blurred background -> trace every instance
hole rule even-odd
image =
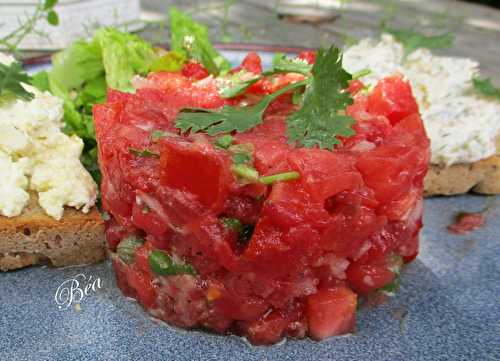
[[[166,44],[169,37],[167,16],[169,7],[176,6],[208,26],[212,40],[225,46],[230,43],[274,44],[315,48],[332,43],[347,45],[355,43],[361,38],[379,36],[385,26],[401,29],[412,29],[427,35],[453,34],[454,42],[452,48],[440,50],[447,54],[472,57],[480,61],[485,72],[497,77],[500,55],[500,1],[494,0],[459,1],[453,0],[201,0],[0,0],[0,49],[21,51],[21,56],[31,56],[39,51],[52,51],[63,47],[78,38],[91,36],[97,28],[111,25],[131,31],[137,31],[145,38],[155,43]],[[54,5],[50,13],[44,10],[47,5]]]

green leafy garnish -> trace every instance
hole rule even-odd
[[[281,53],[275,53],[273,60],[273,68],[272,72],[277,73],[298,73],[306,75],[310,75],[313,66],[306,61],[301,59],[295,58],[288,58],[285,54]]]
[[[225,149],[229,148],[232,144],[234,140],[232,136],[228,134],[222,136],[217,138],[215,142],[215,145],[221,148]]]
[[[239,233],[242,232],[243,228],[241,221],[236,218],[227,217],[223,217],[222,219],[221,217],[221,222],[223,223],[225,227],[232,231]]]
[[[352,136],[354,132],[351,127],[354,123],[353,119],[345,114],[345,108],[353,102],[350,92],[345,91],[352,77],[342,67],[342,56],[339,49],[333,46],[328,50],[320,49],[317,54],[316,62],[312,69],[313,77],[312,84],[306,88],[302,108],[288,117],[288,137],[291,142],[295,142],[309,148],[317,146],[323,149],[329,149],[340,142],[336,136]]]
[[[418,48],[437,49],[448,48],[452,46],[454,41],[454,35],[448,32],[440,35],[428,36],[425,35],[412,29],[398,29],[383,27],[382,30],[393,35],[398,42],[402,43],[405,53],[406,57]]]
[[[138,157],[144,157],[155,158],[159,158],[160,156],[159,154],[151,151],[147,149],[141,150],[133,148],[129,148],[129,152],[134,155]]]
[[[167,134],[166,132],[159,130],[154,130],[151,134],[151,138],[150,136],[151,142],[155,143],[159,141],[160,139],[165,137]]]
[[[232,159],[235,165],[236,164],[250,164],[252,161],[252,156],[246,153],[237,153],[233,155]]]
[[[118,244],[117,249],[117,253],[119,257],[124,263],[129,264],[133,263],[135,258],[135,252],[139,247],[143,245],[144,241],[142,239],[131,236],[124,239]]]
[[[207,69],[209,73],[216,75],[226,72],[231,68],[229,61],[222,56],[212,45],[209,39],[208,30],[205,26],[196,22],[186,14],[171,6],[169,15],[170,19],[171,43],[171,49],[180,52],[187,58],[191,58],[200,62]]]
[[[500,100],[500,88],[496,87],[491,81],[489,78],[482,79],[478,78],[474,78],[476,79],[473,79],[473,84],[474,88],[480,95],[488,97],[491,97],[497,100]]]
[[[185,274],[196,275],[194,268],[190,265],[185,263],[176,263],[168,254],[163,251],[159,250],[153,250],[150,254],[148,258],[149,265],[152,271],[157,274],[167,276],[177,275],[181,274]]]
[[[34,98],[34,94],[28,91],[23,87],[21,83],[30,83],[31,79],[23,70],[21,64],[17,62],[14,62],[9,65],[5,65],[0,62],[0,98],[12,97],[17,98],[28,101]]]
[[[236,131],[241,133],[252,128],[257,125],[261,124],[263,120],[262,117],[265,111],[271,102],[279,96],[289,91],[307,84],[307,80],[291,84],[271,94],[266,96],[258,103],[252,106],[242,107],[225,106],[219,110],[203,109],[199,108],[189,109],[184,109],[177,117],[175,126],[183,132],[191,131],[192,133],[203,131],[210,135],[214,135]]]
[[[257,82],[260,78],[259,76],[256,76],[252,78],[247,80],[240,80],[234,81],[232,85],[223,89],[220,94],[222,98],[232,98],[240,95],[244,93],[249,87]]]

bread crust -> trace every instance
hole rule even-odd
[[[0,270],[5,271],[37,264],[48,264],[54,266],[64,266],[94,263],[103,260],[106,255],[104,237],[104,223],[98,211],[95,207],[88,213],[84,213],[73,208],[66,208],[62,219],[58,221],[47,215],[39,205],[36,195],[32,194],[28,205],[20,216],[8,218],[0,216]]]
[[[500,155],[495,155],[480,161],[468,164],[458,164],[446,167],[445,166],[431,165],[424,181],[424,192],[426,196],[441,195],[450,195],[466,193],[470,191],[483,194],[500,194]]]

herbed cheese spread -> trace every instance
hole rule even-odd
[[[48,215],[58,220],[63,216],[64,206],[71,206],[86,212],[95,204],[97,193],[97,186],[79,160],[83,149],[83,141],[76,136],[68,136],[62,132],[63,101],[45,92],[41,92],[31,86],[23,84],[26,90],[36,95],[31,101],[16,99],[0,105],[0,215],[11,217],[20,215],[29,200],[29,192],[37,192],[38,202]],[[0,62],[8,65],[13,59],[0,54]]]
[[[493,155],[497,153],[496,140],[500,134],[500,103],[484,99],[474,94],[472,81],[479,73],[479,63],[466,58],[443,57],[434,55],[427,49],[418,49],[405,58],[403,46],[390,35],[383,34],[380,41],[366,38],[359,43],[345,50],[343,61],[345,68],[352,73],[368,68],[372,72],[361,80],[366,84],[372,86],[379,80],[394,73],[401,73],[409,79],[419,106],[426,130],[431,141],[431,163],[447,165],[475,162]]]

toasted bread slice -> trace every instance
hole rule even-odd
[[[424,182],[424,191],[426,196],[439,195],[449,195],[465,193],[471,190],[478,193],[487,194],[500,194],[500,155],[495,155],[480,161],[468,164],[459,164],[446,167],[443,166],[431,165]]]
[[[0,270],[5,271],[37,264],[48,264],[54,266],[63,266],[94,263],[105,259],[104,223],[97,209],[93,208],[89,213],[84,213],[73,208],[66,208],[62,219],[58,221],[48,216],[38,204],[37,196],[32,194],[28,205],[20,216],[9,218],[0,216]]]

